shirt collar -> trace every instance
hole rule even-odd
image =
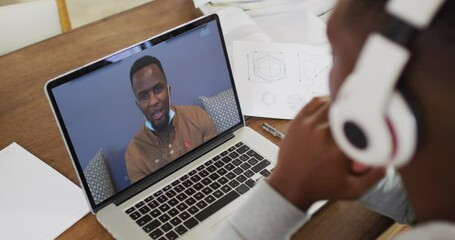
[[[146,129],[147,128],[152,131],[156,131],[153,127],[150,121],[146,120],[146,124],[145,122]],[[170,124],[175,114],[173,110],[171,109],[169,109],[169,122]]]

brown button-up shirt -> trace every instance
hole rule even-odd
[[[195,106],[173,106],[171,107],[175,114],[171,122],[172,128],[169,142],[161,142],[159,138],[150,130],[144,125],[135,135],[129,144],[125,155],[127,172],[131,182],[135,182],[162,167],[215,136],[216,131],[211,119],[208,115],[202,108]]]

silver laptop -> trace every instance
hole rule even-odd
[[[278,147],[245,125],[225,46],[218,15],[210,15],[195,20],[110,55],[49,81],[44,87],[92,212],[103,226],[117,239],[210,239],[218,224],[235,211],[259,179],[267,177],[273,169]],[[176,110],[181,106],[195,106],[212,121],[212,136],[190,147],[186,140],[181,144],[173,147],[180,149],[178,154],[172,151],[163,155],[164,160],[149,158],[133,159],[138,154],[127,154],[129,146],[137,136],[140,130],[150,136],[155,135],[154,123],[148,125],[149,119],[145,118],[131,84],[132,67],[143,57],[159,59],[171,92],[169,99],[176,113],[168,119],[170,124],[178,120],[183,122],[181,114]],[[198,125],[198,118],[192,117],[191,124]],[[184,127],[174,127],[175,135]],[[138,178],[138,172],[147,173]],[[159,111],[152,116],[161,116]]]

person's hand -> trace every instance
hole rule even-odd
[[[343,154],[334,141],[331,135],[328,122],[328,112],[330,101],[328,97],[317,97],[303,108],[291,123],[285,138],[281,141],[277,165],[268,180],[269,184],[291,202],[302,210],[306,210],[310,205],[316,201],[324,199],[332,200],[353,199],[358,197],[384,176],[384,168],[367,168],[361,165],[355,164]]]

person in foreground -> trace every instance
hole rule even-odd
[[[414,225],[412,229],[399,235],[395,239],[453,239],[455,235],[455,165],[453,154],[453,140],[455,136],[455,113],[452,106],[455,101],[455,70],[453,63],[455,59],[454,36],[454,1],[446,1],[439,10],[427,28],[415,32],[407,46],[411,53],[410,59],[401,74],[398,87],[405,97],[407,104],[412,106],[418,132],[417,143],[414,152],[407,158],[408,162],[392,168],[392,164],[366,166],[340,147],[332,129],[332,112],[346,79],[354,70],[363,46],[371,32],[382,32],[390,20],[385,8],[386,0],[339,0],[328,25],[328,36],[333,50],[333,65],[330,76],[330,97],[319,97],[314,99],[302,109],[291,123],[285,137],[281,142],[277,165],[272,174],[266,181],[261,181],[251,191],[248,201],[219,227],[215,239],[287,239],[311,217],[305,212],[316,200],[359,200],[367,206],[399,221]],[[358,104],[368,107],[375,99],[367,97]],[[361,80],[375,85],[372,78]],[[382,65],[396,59],[383,59]],[[359,149],[367,142],[358,141]]]
[[[156,58],[151,56],[145,56],[135,61],[130,70],[130,79],[133,92],[136,98],[136,103],[139,108],[146,119],[146,123],[140,128],[128,145],[125,155],[127,171],[131,182],[135,182],[146,176],[198,146],[202,143],[209,140],[216,135],[216,131],[211,119],[203,109],[197,106],[170,106],[170,91],[164,71],[160,61]]]

